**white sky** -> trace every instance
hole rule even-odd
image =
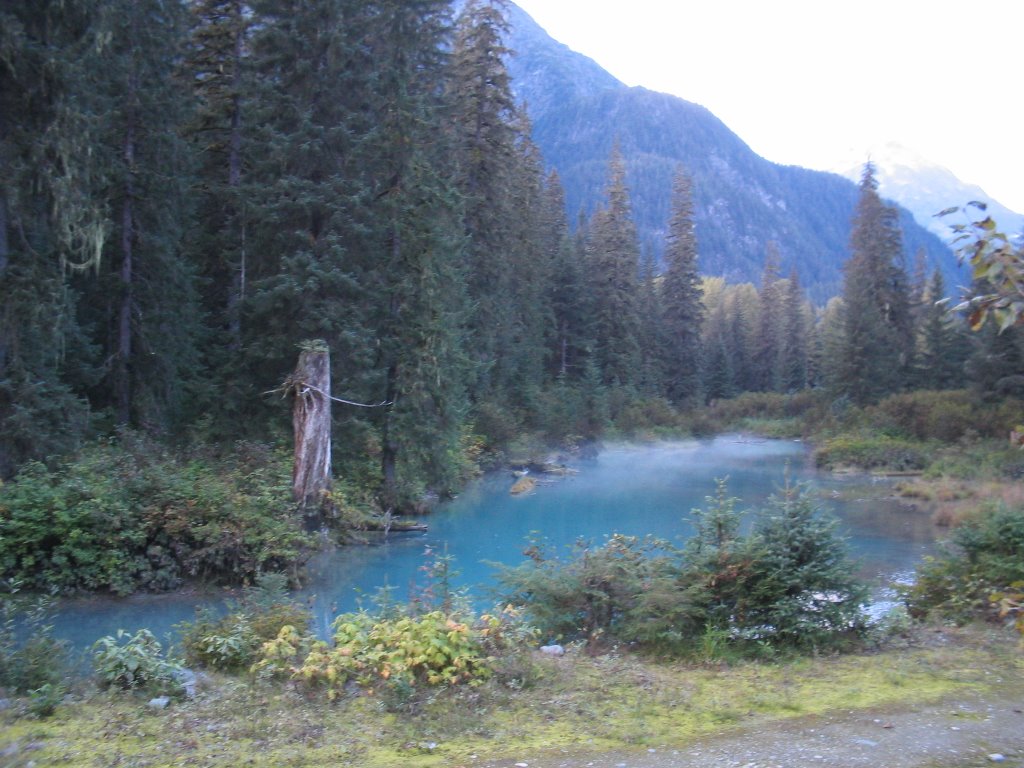
[[[594,0],[516,0],[552,37],[591,58],[623,82],[676,95],[707,107],[759,154],[772,161],[835,171],[864,162],[868,146],[895,141],[950,170],[964,182],[980,185],[991,197],[1018,212],[1024,212],[1024,93],[1024,0]]]

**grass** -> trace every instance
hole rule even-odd
[[[350,696],[333,705],[282,686],[251,683],[242,678],[212,677],[194,700],[172,703],[165,711],[148,708],[147,697],[86,691],[58,708],[56,716],[42,721],[19,717],[17,706],[0,713],[0,755],[17,743],[20,749],[8,765],[65,766],[310,766],[357,764],[368,768],[454,766],[521,755],[596,754],[605,751],[684,745],[711,733],[722,734],[748,725],[836,711],[881,710],[939,701],[965,691],[1009,692],[1024,683],[1024,662],[1011,637],[987,628],[921,630],[912,648],[869,654],[717,666],[648,661],[628,653],[591,657],[575,651],[562,658],[536,658],[542,678],[528,690],[513,691],[492,682],[480,687],[443,690],[393,712],[392,702],[369,696]]]

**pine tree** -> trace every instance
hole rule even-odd
[[[86,424],[87,404],[75,391],[91,379],[92,351],[75,318],[76,295],[67,287],[65,265],[81,260],[91,265],[98,257],[107,228],[103,211],[82,196],[70,181],[91,158],[73,151],[89,144],[81,129],[66,119],[82,52],[89,50],[93,5],[89,2],[6,3],[0,6],[0,161],[4,177],[0,189],[0,463],[0,480],[11,475],[21,463],[72,449],[83,435]]]
[[[100,191],[111,212],[114,223],[99,281],[83,281],[83,290],[88,290],[86,315],[107,328],[105,355],[112,362],[94,402],[110,405],[116,423],[158,428],[171,426],[185,405],[189,382],[197,373],[196,339],[198,332],[194,269],[183,254],[182,243],[190,222],[189,196],[191,157],[178,129],[185,123],[190,105],[184,85],[177,75],[186,37],[184,6],[170,0],[120,0],[103,4],[95,25],[96,54],[88,61],[93,70],[81,85],[87,106],[105,115],[104,129],[94,150],[104,159],[107,185]]]
[[[477,398],[487,398],[503,391],[515,379],[509,355],[516,345],[518,329],[512,298],[516,281],[523,278],[508,257],[516,252],[515,225],[519,213],[514,206],[515,168],[519,138],[517,112],[504,59],[510,53],[502,41],[508,31],[504,0],[469,0],[456,22],[449,86],[457,186],[464,199],[464,230],[468,239],[467,262],[467,288],[474,307],[471,319],[472,348],[478,374],[474,389]]]
[[[664,255],[666,266],[662,286],[662,315],[666,338],[664,367],[666,371],[668,398],[677,403],[698,397],[701,361],[701,336],[704,313],[701,284],[698,269],[698,252],[695,229],[691,178],[681,170],[674,181],[672,210]]]
[[[592,324],[596,362],[605,383],[624,386],[635,385],[640,360],[638,302],[638,248],[625,179],[625,163],[616,144],[610,160],[606,207],[596,212],[591,220],[587,250],[587,265],[592,305]]]
[[[226,334],[217,338],[212,351],[215,357],[221,352],[236,353],[241,343],[241,305],[245,296],[247,279],[246,213],[242,187],[244,164],[244,115],[247,80],[246,60],[249,55],[249,37],[253,16],[246,0],[194,0],[191,5],[192,18],[191,37],[186,65],[196,100],[195,112],[185,132],[197,151],[199,163],[196,191],[198,198],[196,227],[190,237],[190,246],[205,283],[204,302],[212,325]]]
[[[662,280],[657,274],[655,258],[652,249],[645,249],[640,266],[638,294],[640,353],[640,368],[637,379],[639,390],[649,396],[663,396],[665,389],[666,350],[669,346],[664,319],[661,290],[659,284]]]
[[[830,379],[833,390],[847,395],[858,403],[872,402],[905,386],[912,357],[913,343],[906,274],[904,269],[901,238],[896,211],[883,203],[878,194],[873,168],[870,163],[865,166],[851,237],[851,256],[845,266],[843,297],[843,330],[841,342],[831,363]]]
[[[780,256],[777,245],[773,242],[768,242],[758,298],[759,311],[754,345],[753,369],[755,373],[755,388],[760,391],[779,391],[783,388],[782,351],[785,317],[784,297],[785,287],[781,281],[780,268]]]
[[[442,0],[379,2],[369,39],[373,62],[379,71],[372,88],[372,129],[358,151],[368,185],[375,179],[385,182],[372,196],[361,247],[368,253],[366,285],[374,306],[369,315],[379,353],[374,365],[383,379],[383,389],[389,406],[380,412],[382,503],[387,510],[416,503],[426,487],[448,492],[458,484],[460,442],[466,417],[466,389],[469,366],[465,354],[467,310],[462,267],[465,246],[458,197],[445,166],[451,150],[445,142],[443,89],[449,29],[448,4]]]
[[[927,389],[952,389],[962,385],[963,369],[968,346],[963,334],[963,326],[950,313],[942,301],[945,297],[944,281],[940,271],[935,269],[921,297],[915,358],[917,387]]]
[[[545,246],[552,255],[552,262],[547,301],[552,313],[553,332],[551,341],[549,374],[553,378],[579,378],[582,374],[582,365],[590,340],[586,335],[587,320],[584,291],[585,273],[583,262],[584,248],[579,240],[570,237],[565,214],[564,193],[557,172],[551,171],[545,187],[545,218],[543,224]]]
[[[355,235],[365,227],[371,198],[386,189],[387,179],[377,179],[373,187],[359,172],[360,150],[374,119],[366,110],[376,72],[368,40],[370,8],[353,0],[274,1],[254,2],[249,61],[251,84],[246,87],[246,169],[241,187],[247,212],[247,292],[242,308],[241,352],[232,362],[230,386],[223,406],[236,422],[261,427],[283,417],[278,399],[260,398],[287,376],[293,366],[296,345],[307,339],[323,339],[332,353],[332,390],[364,402],[384,400],[374,368],[375,344],[367,315],[363,271],[373,268]]]
[[[791,392],[798,391],[809,386],[808,358],[808,337],[809,313],[806,306],[806,300],[800,285],[797,273],[794,269],[783,283],[782,296],[782,324],[780,337],[780,383],[782,391]]]

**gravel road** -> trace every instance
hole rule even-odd
[[[723,737],[704,739],[683,748],[656,748],[634,753],[575,756],[568,752],[541,756],[526,755],[499,762],[470,763],[479,768],[689,768],[941,768],[983,766],[1024,767],[1024,692],[1015,700],[963,699],[911,710],[861,711],[759,724]]]

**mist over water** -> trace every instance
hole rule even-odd
[[[470,485],[457,499],[442,505],[426,519],[430,532],[394,534],[363,547],[344,547],[316,556],[307,566],[307,582],[298,595],[312,607],[317,631],[324,637],[335,614],[365,605],[382,586],[393,587],[396,599],[405,600],[412,584],[424,585],[425,550],[452,555],[459,585],[469,587],[476,602],[490,605],[494,571],[490,563],[519,564],[531,539],[540,538],[560,553],[579,538],[599,545],[607,535],[656,536],[680,545],[692,532],[692,509],[706,506],[705,498],[715,494],[717,478],[728,478],[728,495],[740,498],[739,510],[758,509],[784,484],[787,471],[792,481],[808,482],[824,513],[834,515],[863,577],[882,587],[892,579],[905,579],[934,544],[936,529],[927,515],[886,497],[885,482],[863,477],[836,477],[814,471],[806,445],[798,442],[725,435],[712,439],[638,445],[606,445],[596,458],[573,463],[576,474],[565,477],[539,477],[537,490],[522,497],[508,494],[514,479],[509,471],[491,474]],[[159,637],[169,633],[173,624],[193,618],[196,602],[222,609],[224,592],[207,595],[138,596],[126,599],[96,598],[65,603],[54,632],[82,648],[105,634],[147,627]]]

